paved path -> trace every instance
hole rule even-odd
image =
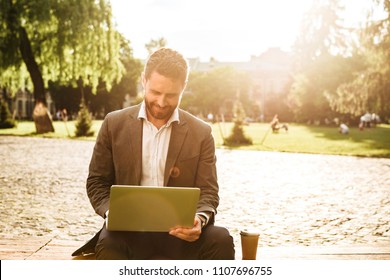
[[[267,152],[243,151],[217,150],[221,202],[216,223],[228,227],[238,246],[239,242],[239,231],[245,228],[253,228],[260,232],[260,246],[320,245],[379,244],[390,244],[390,159],[382,159]],[[46,236],[63,239],[85,241],[101,227],[102,219],[95,214],[85,193],[85,183],[88,166],[94,143],[86,141],[0,136],[0,238],[39,236]]]

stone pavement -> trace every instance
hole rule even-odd
[[[252,151],[242,151],[217,149],[221,202],[215,224],[226,226],[239,246],[239,231],[246,228],[259,231],[260,237],[259,246],[329,245],[390,244],[390,159],[368,158]],[[60,239],[81,241],[81,244],[93,235],[102,225],[102,219],[94,213],[85,192],[85,182],[94,143],[87,141],[0,136],[0,238],[25,238],[31,236],[45,236]]]

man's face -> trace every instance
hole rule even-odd
[[[160,126],[168,121],[174,111],[178,106],[180,104],[182,93],[185,87],[181,81],[168,78],[154,71],[147,81],[143,73],[142,76],[142,83],[144,88],[145,94],[144,98],[146,107],[146,111],[149,121],[156,125],[157,123]]]

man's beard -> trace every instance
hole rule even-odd
[[[171,116],[175,109],[175,108],[171,106],[167,106],[163,108],[159,107],[156,103],[148,102],[146,99],[145,101],[146,109],[149,114],[155,119],[162,120],[168,120]]]

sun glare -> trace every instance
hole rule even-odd
[[[212,57],[221,61],[248,61],[252,55],[258,55],[271,47],[279,47],[284,50],[289,50],[294,42],[299,30],[302,16],[309,8],[314,0],[302,0],[298,1],[284,0],[263,1],[255,0],[162,0],[130,1],[112,0],[113,12],[119,31],[125,35],[130,41],[136,57],[146,58],[147,54],[145,46],[150,40],[163,37],[168,41],[168,46],[180,49],[188,57],[198,57],[202,60],[208,60]],[[360,6],[363,0],[352,1],[355,9]],[[352,0],[344,0],[345,3]]]

